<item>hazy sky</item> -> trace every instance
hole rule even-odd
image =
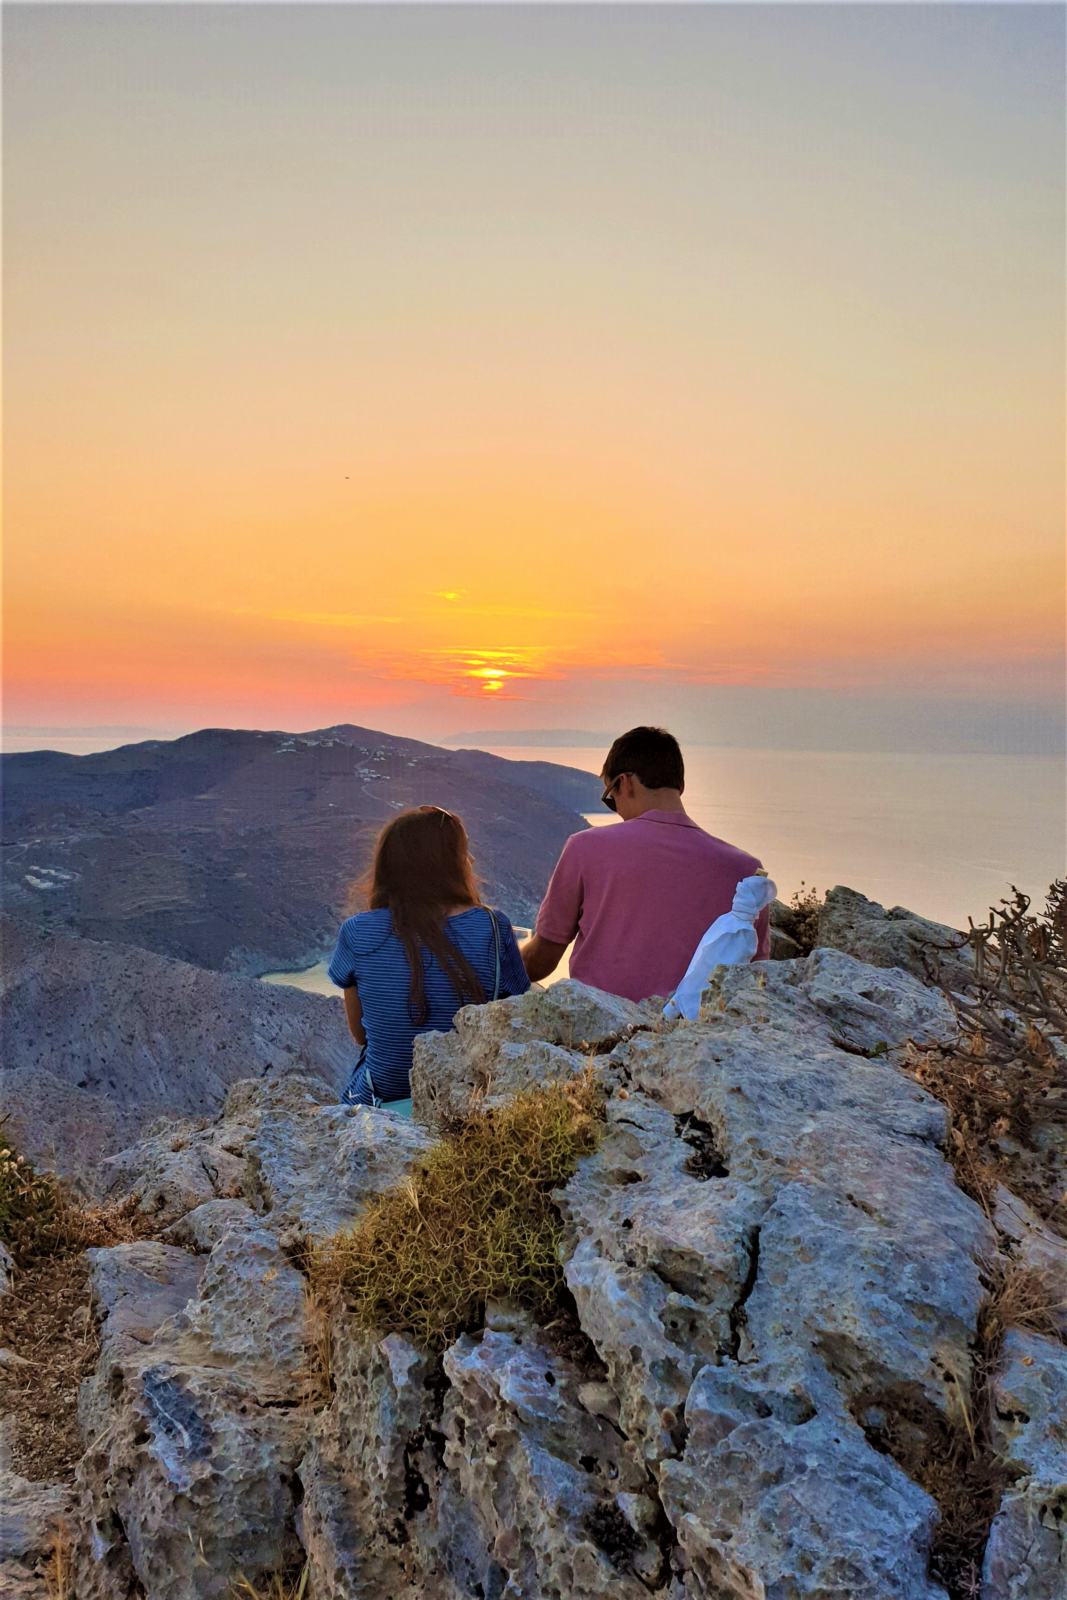
[[[1041,749],[1062,725],[1064,617],[1064,28],[1060,6],[680,6],[676,7],[26,6],[4,5],[6,382],[5,721],[17,727],[313,726],[346,719],[433,737],[464,728],[602,728],[652,717],[714,742],[939,742]]]

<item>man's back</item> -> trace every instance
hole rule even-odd
[[[758,859],[704,832],[681,810],[648,810],[633,819],[571,836],[564,848],[538,915],[536,933],[546,941],[564,945],[577,935],[569,965],[573,978],[637,1001],[652,995],[669,995],[680,981],[703,934],[716,918],[730,909],[737,883],[760,868]],[[769,955],[768,914],[763,912],[757,924],[759,960]]]

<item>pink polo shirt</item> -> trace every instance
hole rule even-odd
[[[669,996],[680,981],[704,932],[718,916],[730,910],[737,883],[760,868],[758,859],[707,833],[682,812],[651,810],[634,819],[571,835],[564,847],[538,913],[535,932],[552,943],[567,944],[576,939],[569,964],[572,978],[636,1001],[654,995]],[[757,921],[757,959],[769,958],[769,913],[764,910]]]

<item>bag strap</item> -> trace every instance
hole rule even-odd
[[[494,938],[494,951],[495,969],[493,993],[491,998],[495,1001],[499,998],[501,975],[501,944],[500,929],[496,913],[492,908],[486,908],[491,920]]]

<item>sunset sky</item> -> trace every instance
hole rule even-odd
[[[961,739],[964,747],[1044,749],[1062,726],[1064,619],[1064,27],[1058,6],[4,6],[6,372],[5,722],[23,742],[62,743],[61,730],[180,732],[207,725],[307,728],[345,720],[432,738],[474,729],[603,729],[651,718],[712,743]]]

